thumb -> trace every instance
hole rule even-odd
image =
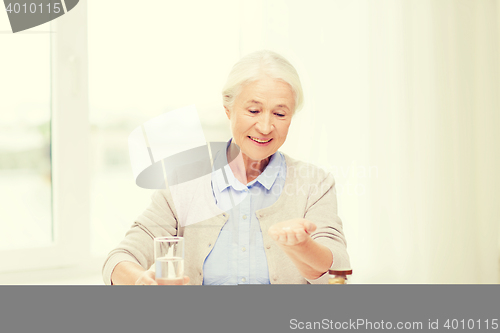
[[[312,233],[313,232],[317,229],[317,227],[313,222],[309,221],[306,220],[304,224],[305,229],[308,234]]]

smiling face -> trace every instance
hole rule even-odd
[[[295,100],[293,92],[290,85],[280,80],[265,77],[244,86],[239,94],[235,99],[231,109],[226,108],[226,113],[231,123],[231,128],[233,136],[233,142],[237,144],[244,155],[252,161],[260,161],[265,159],[272,155],[282,146],[285,141],[294,111],[295,105]]]

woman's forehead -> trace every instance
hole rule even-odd
[[[279,79],[263,78],[252,82],[243,86],[241,91],[237,99],[239,99],[241,103],[250,104],[263,104],[267,102],[273,101],[285,104],[289,104],[294,102],[294,94],[289,84]]]

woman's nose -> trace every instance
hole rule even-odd
[[[261,134],[265,135],[269,134],[272,130],[273,126],[272,121],[272,117],[268,114],[262,114],[259,118],[257,124],[257,129]]]

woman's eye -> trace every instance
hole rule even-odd
[[[279,117],[284,117],[285,115],[286,114],[279,113],[275,113],[275,115],[277,115]]]
[[[256,114],[260,111],[256,110],[249,110],[249,112],[253,114]]]

